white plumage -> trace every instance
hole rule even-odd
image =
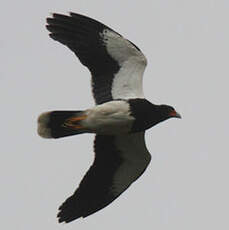
[[[120,68],[118,72],[114,74],[114,76],[111,94],[112,92],[113,99],[117,99],[144,98],[142,83],[143,78],[143,74],[147,64],[147,60],[140,50],[136,49],[136,47],[126,39],[114,32],[107,29],[104,29],[102,36],[106,45],[106,48],[110,56],[119,64]]]
[[[88,132],[106,135],[115,135],[122,133],[126,134],[131,131],[132,124],[134,121],[134,117],[131,116],[130,111],[130,107],[128,103],[124,101],[118,100],[120,101],[111,101],[94,107],[85,111],[84,113],[87,117],[85,119],[81,121],[81,125],[86,128]]]
[[[150,162],[151,158],[151,156],[146,147],[145,142],[144,136],[144,132],[139,132],[141,133],[135,133],[127,135],[121,135],[117,136],[115,144],[119,147],[119,149],[123,154],[122,153],[123,162],[120,166],[118,170],[115,172],[114,177],[113,187],[112,188],[115,193],[119,194],[127,188],[128,188],[130,184],[134,181],[143,173],[147,166]]]

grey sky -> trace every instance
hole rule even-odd
[[[229,188],[228,183],[228,137],[229,123],[228,94],[229,26],[229,0],[183,0],[125,1],[121,0],[111,1],[70,0],[66,1],[34,1],[22,0],[11,2],[6,0],[1,10],[0,58],[1,62],[0,76],[1,130],[1,146],[0,175],[1,187],[0,205],[1,229],[33,230],[52,229],[95,229],[138,229],[177,230],[228,229]],[[148,148],[152,155],[152,161],[145,174],[114,202],[106,208],[85,219],[80,219],[69,224],[58,224],[56,217],[58,207],[68,196],[72,194],[93,160],[93,135],[84,135],[55,140],[41,139],[36,132],[36,120],[39,114],[47,110],[64,109],[83,109],[93,105],[93,101],[90,90],[90,76],[88,70],[82,66],[72,52],[62,45],[50,39],[45,28],[45,18],[52,12],[66,13],[70,11],[81,13],[99,20],[108,25],[133,42],[143,51],[149,61],[144,78],[144,87],[145,95],[151,102],[171,104],[182,114],[183,120],[171,119],[147,131],[146,140]]]

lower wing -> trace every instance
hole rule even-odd
[[[133,182],[141,176],[150,162],[151,157],[146,147],[144,137],[144,132],[131,134],[115,136],[97,135],[94,142],[95,158],[94,162],[84,177],[74,194],[65,201],[59,208],[60,212],[58,214],[59,222],[65,222],[67,223],[81,217],[85,217],[94,213],[108,205],[130,186]]]

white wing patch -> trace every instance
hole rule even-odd
[[[117,61],[121,69],[115,74],[112,86],[112,92],[111,92],[113,99],[119,99],[140,98],[144,98],[142,83],[143,75],[145,68],[147,64],[147,60],[140,50],[139,50],[130,42],[116,33],[108,29],[104,29],[103,33],[101,35],[103,38],[107,51],[112,58]]]
[[[144,98],[142,77],[145,69],[145,66],[138,62],[137,58],[133,57],[131,57],[128,61],[124,62],[124,63],[119,71],[115,76],[112,86],[112,90],[111,92],[114,99],[118,99],[120,98],[124,99],[137,98]]]
[[[151,156],[146,147],[144,137],[144,132],[140,132],[142,133],[135,133],[127,135],[122,135],[116,136],[115,143],[117,149],[121,152],[121,156],[123,160],[123,162],[120,166],[116,173],[114,175],[113,181],[112,192],[115,194],[119,194],[123,191],[142,174],[150,162],[151,158]]]

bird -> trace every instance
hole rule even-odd
[[[146,146],[145,139],[145,131],[159,123],[171,118],[181,118],[181,115],[171,106],[163,104],[157,105],[150,102],[144,97],[142,81],[145,68],[147,64],[147,59],[138,47],[133,43],[109,27],[98,21],[89,17],[71,12],[67,15],[55,13],[48,17],[46,27],[49,32],[49,36],[54,40],[59,42],[66,46],[75,53],[81,63],[89,69],[91,76],[91,84],[92,92],[95,102],[95,106],[82,110],[50,111],[42,113],[38,118],[38,134],[44,138],[58,138],[87,133],[95,134],[94,147],[95,156],[93,163],[75,191],[59,208],[58,216],[58,221],[68,223],[79,218],[84,218],[102,209],[107,206],[123,193],[127,188],[143,174],[150,162],[151,156]]]

